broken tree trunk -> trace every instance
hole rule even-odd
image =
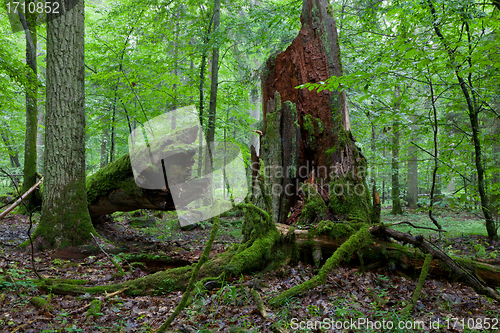
[[[167,189],[157,189],[159,190],[145,189],[137,186],[132,169],[129,155],[127,154],[103,168],[91,176],[87,177],[87,194],[89,211],[92,219],[95,220],[101,216],[109,214],[118,211],[131,211],[139,209],[151,209],[167,211],[175,210],[175,208],[171,194]]]
[[[304,0],[301,18],[302,27],[297,37],[285,51],[268,59],[262,78],[263,110],[263,134],[260,144],[260,156],[252,153],[253,201],[263,208],[261,187],[258,183],[263,173],[267,181],[263,189],[271,197],[272,215],[275,221],[282,222],[288,219],[288,223],[297,222],[300,212],[307,211],[301,218],[304,223],[312,223],[324,220],[353,220],[370,223],[372,206],[370,195],[365,179],[366,161],[354,144],[346,101],[345,91],[340,87],[338,91],[313,91],[295,88],[303,84],[325,81],[332,76],[342,76],[342,70],[335,21],[331,15],[328,0]],[[323,202],[317,199],[317,193],[301,193],[302,183],[311,178],[316,184],[313,192],[319,192]]]
[[[192,167],[195,162],[194,157],[195,151],[189,147],[198,138],[198,127],[192,127],[181,130],[173,136],[157,138],[146,145],[137,147],[133,152],[134,165],[140,165],[136,169],[136,174],[133,172],[130,155],[125,155],[87,178],[87,197],[90,214],[94,222],[100,216],[110,214],[117,211],[131,211],[139,209],[150,209],[166,211],[176,210],[169,186],[176,185],[175,181],[182,182],[192,177]],[[201,179],[196,181],[196,186],[183,188],[182,193],[173,193],[178,197],[195,200],[204,196],[208,187],[208,181]],[[163,156],[168,156],[168,162],[164,162]],[[169,185],[165,180],[168,174]],[[162,172],[164,167],[166,175]]]

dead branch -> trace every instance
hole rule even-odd
[[[385,234],[397,240],[409,243],[421,249],[423,252],[431,254],[432,256],[441,260],[449,267],[451,271],[467,283],[479,294],[481,294],[500,302],[500,295],[493,289],[485,285],[469,272],[463,268],[450,257],[424,240],[422,236],[415,237],[409,234],[400,232],[392,229],[383,228],[382,226],[378,225],[370,227],[369,231],[373,234]]]
[[[0,215],[0,220],[10,213],[15,207],[16,207],[30,194],[42,183],[43,179],[43,176],[42,179],[41,179],[27,191],[13,204],[3,212]]]
[[[438,232],[447,232],[446,230],[442,230],[426,227],[417,226],[408,221],[399,221],[401,222],[396,222],[392,224],[390,224],[390,226],[394,226],[402,224],[407,224],[413,227],[414,228],[419,229],[423,229],[430,230]]]

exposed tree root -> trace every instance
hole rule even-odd
[[[317,286],[324,284],[326,281],[328,273],[339,265],[344,260],[349,261],[353,253],[365,245],[370,238],[370,235],[368,231],[368,227],[363,227],[340,246],[330,258],[326,262],[319,272],[317,276],[307,281],[284,292],[270,300],[270,305],[275,306],[279,306],[285,299],[307,291]]]
[[[172,314],[168,318],[165,323],[160,326],[156,332],[164,332],[170,326],[173,321],[180,313],[183,310],[187,303],[196,281],[198,277],[201,266],[208,260],[212,245],[217,233],[220,222],[220,218],[216,217],[213,225],[209,239],[199,260],[195,267],[193,272],[191,276],[187,287],[180,302],[177,306]]]
[[[433,259],[429,264],[433,275],[462,280],[471,286],[479,293],[499,301],[500,297],[496,291],[485,284],[500,286],[500,267],[464,258],[451,258],[434,247],[422,237],[414,236],[386,228],[382,225],[373,226],[336,223],[322,221],[317,228],[307,231],[272,223],[269,213],[250,204],[242,205],[247,211],[247,217],[244,228],[244,238],[242,244],[235,244],[226,251],[205,262],[200,269],[201,283],[211,280],[221,280],[228,276],[237,276],[243,273],[265,269],[272,270],[290,262],[298,260],[299,255],[311,257],[312,249],[320,249],[328,258],[316,277],[277,296],[270,301],[271,305],[279,305],[285,298],[302,293],[324,283],[329,272],[343,262],[362,255],[366,270],[379,263],[384,266],[389,262],[395,269],[405,269],[424,266],[425,253],[432,255]],[[82,286],[82,282],[68,282],[61,280],[45,280],[37,282],[39,286],[53,293],[66,294],[100,293],[117,291],[126,287],[126,293],[130,295],[158,294],[178,290],[185,290],[195,268],[195,264],[163,271],[134,280],[110,285],[88,287]],[[391,242],[390,238],[414,245],[418,249]]]
[[[432,255],[428,254],[427,253],[424,264],[422,268],[421,272],[417,285],[410,301],[406,307],[402,310],[402,316],[407,317],[411,312],[414,306],[417,302],[420,297],[422,288],[425,281],[427,277],[432,259]]]

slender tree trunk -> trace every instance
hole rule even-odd
[[[85,78],[84,55],[84,1],[63,0],[60,5],[66,14],[55,17],[48,17],[47,30],[47,85],[45,135],[45,163],[44,194],[41,220],[33,235],[35,246],[40,249],[45,248],[62,247],[82,244],[91,240],[91,233],[95,233],[90,217],[87,203],[85,165],[85,94],[84,83]]]
[[[108,135],[108,130],[107,125],[103,130],[101,137],[101,141],[100,158],[100,168],[101,168],[105,167],[108,163],[108,155],[107,146],[109,134]]]
[[[44,113],[43,108],[41,108],[38,113],[38,120],[37,118],[38,123],[37,136],[36,142],[37,148],[37,165],[38,169],[41,174],[44,174],[43,158],[44,154]]]
[[[407,201],[410,208],[415,208],[418,200],[418,154],[417,147],[410,143],[408,150],[408,186]],[[412,140],[410,141],[417,142],[417,135],[415,134],[418,129],[418,125],[411,125]],[[415,118],[413,120],[415,123]]]
[[[386,175],[384,172],[382,175],[382,204],[385,204],[386,194],[385,186],[386,182]],[[383,150],[383,159],[385,165],[386,157],[386,150],[384,145]]]
[[[471,74],[469,74],[469,81],[467,84],[460,72],[460,65],[456,60],[455,49],[452,48],[447,40],[442,33],[439,24],[440,21],[435,8],[431,0],[426,0],[433,19],[433,27],[436,35],[441,41],[449,57],[450,63],[454,68],[456,77],[465,100],[467,104],[469,118],[472,130],[472,136],[474,145],[475,157],[475,163],[477,171],[477,184],[481,202],[481,206],[486,222],[486,228],[490,239],[498,240],[497,231],[497,226],[491,215],[489,204],[489,199],[485,191],[484,168],[482,158],[482,152],[481,143],[479,137],[479,115],[480,107],[476,99],[476,93],[473,84]],[[470,36],[468,23],[464,20],[464,25],[469,36]],[[467,60],[472,68],[470,53]],[[469,40],[469,48],[471,48],[471,44]]]
[[[490,207],[491,213],[493,218],[498,219],[500,215],[500,191],[499,187],[500,183],[500,173],[497,172],[492,175],[491,182],[493,188],[491,191],[490,201],[491,205]],[[493,161],[494,165],[498,168],[500,167],[500,142],[498,141],[500,137],[500,121],[497,117],[494,121],[493,132],[497,139],[493,144],[493,151],[492,149],[493,157]]]
[[[11,163],[11,167],[14,168],[18,168],[21,166],[19,160],[19,155],[17,151],[14,148],[7,133],[7,131],[9,128],[7,123],[3,122],[3,127],[0,131],[0,135],[6,147],[9,154],[9,158]]]
[[[26,93],[26,128],[25,141],[24,164],[22,193],[26,192],[36,183],[37,161],[37,127],[38,123],[37,114],[37,99],[38,95],[37,80],[37,43],[36,14],[26,11],[26,21],[29,28],[26,32],[26,61],[28,66],[31,70],[28,75],[28,80],[30,85]],[[36,198],[33,192],[25,199],[29,209],[36,206]],[[27,4],[35,1],[30,0]]]
[[[215,136],[216,109],[217,105],[218,76],[219,58],[219,47],[217,44],[213,49],[211,69],[211,88],[209,110],[207,132],[207,142],[210,148],[210,144],[214,142]],[[220,16],[220,12],[221,0],[214,0],[214,25],[213,34],[219,34]],[[208,169],[211,170],[211,167]]]
[[[199,102],[199,115],[200,125],[203,130],[204,103],[204,90],[205,70],[207,59],[207,54],[205,50],[202,55],[202,59],[200,69],[200,74],[199,97],[200,95]],[[199,134],[199,141],[198,164],[198,177],[202,177],[203,161],[203,131],[202,129]],[[214,16],[212,14],[207,30],[207,34],[205,40],[205,44],[208,44],[209,39],[209,35],[211,31],[211,28]]]
[[[392,149],[392,188],[391,192],[392,204],[392,214],[402,214],[402,210],[400,198],[399,171],[399,141],[400,137],[399,122],[399,115],[401,103],[400,100],[400,87],[396,85],[395,92],[395,100],[393,120],[393,126]]]
[[[437,177],[437,173],[439,165],[438,160],[438,144],[437,139],[438,129],[437,112],[435,104],[434,87],[433,89],[432,79],[429,78],[429,85],[431,96],[430,95],[433,115],[433,122],[432,126],[433,134],[434,152],[433,156],[434,162],[434,166],[432,174],[432,179],[430,195],[430,200],[428,214],[431,220],[437,227],[440,231],[442,229],[441,225],[437,221],[433,215],[433,211],[434,197]],[[440,187],[440,185],[437,186]]]

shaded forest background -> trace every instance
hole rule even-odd
[[[498,10],[490,3],[474,1],[435,2],[435,14],[424,2],[337,1],[331,3],[337,22],[344,76],[316,86],[330,88],[344,87],[347,94],[353,133],[362,152],[369,162],[369,181],[376,184],[383,204],[392,206],[395,213],[400,213],[400,204],[428,206],[436,155],[438,167],[435,177],[435,196],[440,206],[461,207],[482,215],[474,141],[467,102],[457,78],[457,72],[464,80],[478,116],[477,132],[481,153],[485,192],[492,204],[488,208],[498,221],[497,204],[499,165],[499,133],[498,74],[500,66],[498,44]],[[86,172],[88,176],[128,152],[127,137],[131,130],[155,116],[184,105],[196,104],[206,129],[211,116],[215,116],[215,140],[233,142],[240,146],[248,163],[250,142],[257,136],[252,130],[261,128],[261,108],[260,75],[266,58],[286,48],[298,32],[301,1],[258,1],[221,3],[220,28],[213,30],[213,2],[107,2],[87,1],[85,10]],[[24,32],[12,34],[6,15],[2,12],[2,57],[0,87],[2,93],[1,128],[1,167],[16,175],[22,175],[25,150],[26,101],[24,94],[33,84],[26,75]],[[45,25],[37,26],[37,115],[36,151],[38,170],[43,174],[45,78]],[[217,108],[210,111],[212,51],[219,48]],[[443,39],[435,33],[433,22],[439,22]],[[454,59],[450,59],[447,48],[453,49]],[[6,185],[11,181],[2,175],[1,181]]]

